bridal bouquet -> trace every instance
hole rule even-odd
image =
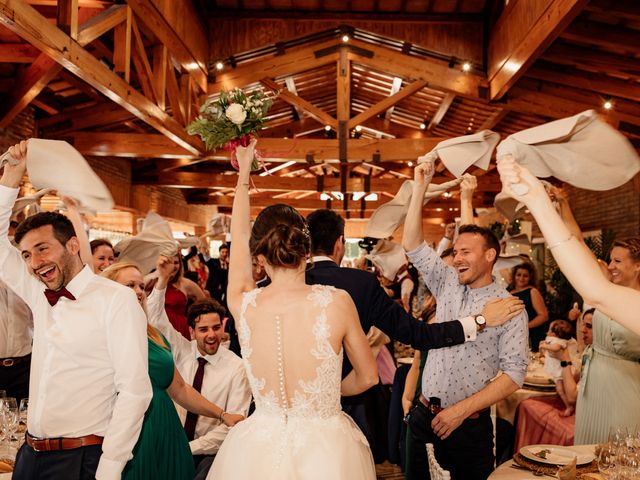
[[[229,92],[222,91],[218,99],[208,99],[200,109],[200,116],[187,127],[187,133],[199,135],[205,144],[207,150],[214,150],[223,147],[232,152],[232,165],[237,169],[237,162],[235,158],[235,149],[239,146],[247,147],[256,132],[262,128],[265,123],[265,117],[273,101],[262,92],[257,90],[247,94],[240,89],[235,89]],[[255,157],[251,168],[254,172],[260,168],[257,160]]]

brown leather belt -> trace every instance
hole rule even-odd
[[[28,354],[28,355],[20,357],[12,357],[4,358],[0,359],[0,366],[5,367],[10,367],[21,363],[25,361],[30,360],[32,354]]]
[[[442,407],[430,404],[430,403],[423,394],[420,394],[419,401],[428,409],[431,414],[436,415],[441,411],[445,409]],[[475,419],[479,418],[480,414],[484,413],[489,411],[489,407],[482,410],[474,413],[467,417],[467,418],[471,419]]]
[[[70,450],[93,445],[99,445],[103,443],[103,437],[95,435],[89,435],[81,437],[71,438],[51,438],[41,439],[34,437],[27,432],[26,435],[26,443],[37,452],[46,451],[51,451]]]

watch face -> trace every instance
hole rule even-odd
[[[475,320],[478,325],[484,325],[486,324],[486,320],[485,319],[482,315],[479,315],[475,317]]]

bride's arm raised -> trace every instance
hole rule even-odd
[[[251,164],[253,159],[255,144],[255,140],[247,147],[238,147],[236,153],[239,166],[239,171],[233,205],[231,225],[231,234],[232,244],[230,252],[227,293],[228,305],[234,317],[238,318],[239,311],[242,300],[242,294],[255,288],[253,277],[249,242],[251,230],[250,219],[250,207],[249,196]]]
[[[365,391],[377,384],[379,380],[377,366],[374,356],[361,326],[356,308],[351,298],[346,292],[339,290],[334,295],[334,299],[337,318],[341,318],[345,327],[343,342],[345,352],[354,368],[341,382],[341,396],[349,396],[356,395]]]
[[[627,287],[619,286],[612,283],[603,275],[592,253],[567,227],[554,208],[540,181],[525,168],[519,165],[508,156],[497,162],[503,186],[503,190],[515,199],[525,204],[536,220],[559,267],[579,294],[583,297],[585,302],[593,306],[635,333],[640,335],[640,324],[637,320],[637,313],[640,309],[640,292]],[[516,195],[510,185],[520,183],[528,186],[528,192],[524,195]]]

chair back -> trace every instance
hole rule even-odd
[[[450,472],[443,469],[439,465],[435,456],[434,451],[433,444],[427,442],[426,447],[427,451],[429,468],[430,476],[431,480],[451,480]]]

